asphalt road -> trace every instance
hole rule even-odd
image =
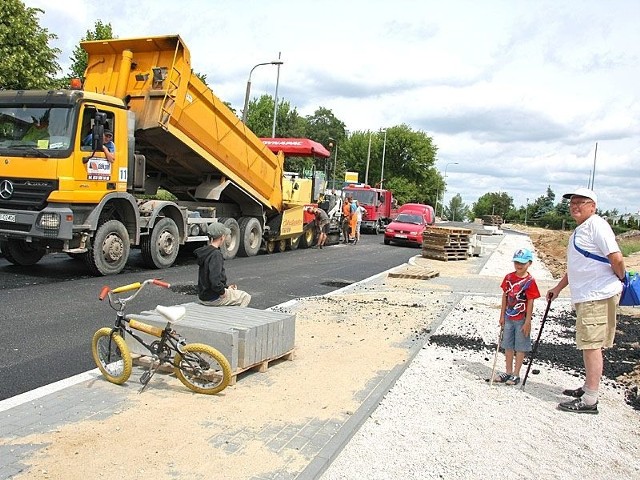
[[[0,258],[0,379],[0,400],[4,399],[94,368],[90,345],[93,334],[100,327],[112,325],[115,312],[97,298],[103,285],[114,287],[151,278],[161,278],[172,285],[171,290],[150,286],[137,298],[130,311],[135,312],[153,308],[158,304],[169,305],[194,301],[197,267],[192,254],[181,255],[173,268],[162,270],[146,270],[135,251],[125,271],[114,277],[90,277],[82,263],[63,254],[50,255],[33,267],[17,267]],[[324,294],[402,264],[421,252],[418,247],[384,246],[381,235],[364,235],[357,245],[338,245],[317,249],[307,249],[246,258],[236,258],[226,262],[227,279],[252,295],[251,308],[264,309],[295,298]]]

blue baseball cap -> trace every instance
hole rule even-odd
[[[513,258],[513,262],[523,263],[527,263],[531,261],[533,261],[533,255],[531,251],[523,248],[524,249],[519,249],[514,253]]]

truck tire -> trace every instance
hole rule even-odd
[[[100,276],[116,274],[123,270],[127,262],[130,250],[130,241],[128,232],[123,224],[117,220],[110,220],[99,226],[93,238],[91,246],[84,257],[86,263],[91,273],[96,276]]]
[[[179,251],[179,233],[178,228],[173,219],[165,217],[160,219],[154,226],[150,234],[141,239],[141,252],[144,264],[149,268],[168,268],[174,263]]]
[[[297,250],[300,244],[301,236],[297,236],[299,237],[291,238],[288,242],[288,249],[294,251],[292,250]]]
[[[274,240],[270,240],[266,242],[265,250],[267,254],[272,254],[276,252],[277,250],[277,244],[279,243]]]
[[[315,244],[316,240],[316,234],[314,226],[311,224],[304,227],[303,233],[300,239],[300,248],[310,248]]]
[[[257,255],[260,249],[262,242],[262,228],[258,219],[254,217],[241,217],[239,222],[240,232],[240,237],[238,255],[244,257],[248,257]]]
[[[35,247],[31,244],[23,240],[15,239],[8,239],[0,242],[0,248],[8,261],[13,264],[23,266],[31,266],[36,264],[46,253],[45,249]]]
[[[231,234],[225,238],[225,243],[221,247],[222,254],[225,259],[233,259],[238,253],[240,245],[240,228],[238,222],[233,218],[221,217],[217,220],[231,230]]]
[[[281,252],[285,252],[287,250],[287,246],[288,240],[284,239],[277,241],[277,251]]]

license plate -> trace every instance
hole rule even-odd
[[[16,215],[14,214],[0,214],[0,221],[10,222],[15,223],[16,221]]]
[[[407,237],[407,235],[403,235],[399,234],[395,236],[397,237],[396,238],[406,239]]]

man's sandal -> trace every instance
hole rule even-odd
[[[501,373],[494,377],[493,382],[496,383],[506,383],[511,377],[511,375],[507,373]]]

